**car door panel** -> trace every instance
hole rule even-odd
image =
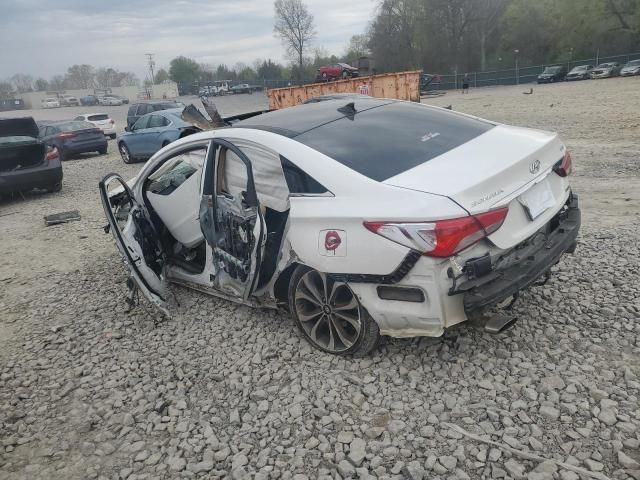
[[[251,163],[247,157],[235,146],[224,140],[214,140],[203,173],[203,189],[200,207],[200,221],[203,234],[212,250],[216,271],[214,282],[215,288],[239,300],[246,300],[253,290],[262,259],[262,251],[266,236],[264,219],[259,204],[255,188]]]
[[[129,292],[129,302],[133,302],[137,289],[156,307],[163,313],[169,316],[166,304],[167,290],[165,275],[166,257],[157,233],[150,219],[147,209],[136,201],[132,192],[124,180],[118,174],[109,174],[100,181],[99,188],[104,210],[109,223],[108,229],[114,237],[117,247],[130,271]]]

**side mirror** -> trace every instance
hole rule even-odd
[[[129,126],[125,126],[124,130],[127,132],[131,132],[132,131],[130,127]]]

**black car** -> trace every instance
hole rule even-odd
[[[179,108],[183,108],[185,105],[177,101],[163,101],[139,103],[134,103],[129,107],[127,115],[127,126],[130,127],[143,115],[156,111]]]
[[[108,146],[106,137],[101,129],[96,127],[92,124],[84,121],[70,120],[72,121],[62,121],[52,122],[40,125],[40,138],[42,142],[49,146],[56,147],[59,153],[60,159],[64,160],[75,154],[77,154],[96,151],[101,154],[106,154]]]
[[[584,80],[591,79],[591,73],[594,68],[592,65],[581,65],[573,68],[566,76],[566,80],[569,81],[580,80]]]
[[[546,83],[552,83],[562,81],[564,81],[567,74],[567,70],[566,66],[548,66],[537,78],[537,84]]]
[[[63,176],[62,167],[58,152],[54,147],[48,147],[38,138],[39,132],[37,124],[32,117],[10,119],[0,119],[0,194],[6,194],[14,192],[28,191],[37,188],[52,192],[61,190]]]

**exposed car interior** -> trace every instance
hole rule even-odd
[[[249,143],[237,148],[250,160],[249,169],[239,154],[224,146],[218,146],[215,153],[216,167],[214,182],[216,193],[207,225],[201,191],[202,175],[207,156],[207,146],[192,148],[169,158],[147,177],[144,183],[143,194],[152,225],[168,262],[192,275],[202,274],[207,266],[207,244],[212,245],[213,262],[216,287],[239,296],[248,281],[254,254],[263,260],[256,279],[250,282],[258,288],[267,284],[275,271],[289,211],[289,191],[280,156],[256,145]],[[256,246],[256,238],[265,238],[264,251],[260,251],[263,245]],[[158,264],[158,255],[154,255],[154,262]],[[190,217],[184,212],[195,212]]]

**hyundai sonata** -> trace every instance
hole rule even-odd
[[[414,103],[375,98],[329,100],[258,115],[225,128],[201,132],[176,141],[156,153],[130,182],[113,173],[100,182],[101,195],[110,229],[131,271],[130,296],[138,289],[166,314],[170,314],[169,282],[251,306],[288,309],[305,337],[318,349],[337,354],[363,354],[372,349],[381,335],[396,337],[439,336],[447,328],[466,320],[471,313],[507,299],[544,277],[566,252],[574,252],[580,221],[579,201],[570,188],[571,156],[555,133],[503,125],[444,109]]]

